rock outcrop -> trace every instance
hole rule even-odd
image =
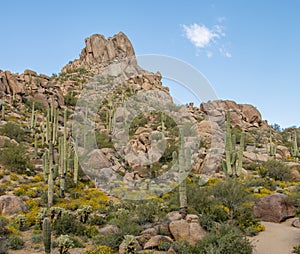
[[[236,102],[229,100],[216,100],[218,101],[213,101],[201,104],[200,109],[206,113],[212,121],[216,122],[221,123],[225,121],[225,112],[230,109],[231,113],[231,123],[233,127],[238,126],[244,129],[248,129],[252,127],[267,127],[267,122],[263,121],[260,112],[253,106],[249,104],[237,104]]]
[[[95,34],[85,39],[86,47],[81,51],[80,58],[75,60],[71,63],[65,66],[62,70],[62,72],[66,72],[74,69],[83,68],[87,68],[91,70],[95,73],[105,66],[113,62],[117,62],[126,58],[134,57],[134,50],[130,41],[124,33],[120,32],[119,33],[107,39],[105,39],[104,35],[99,34]]]
[[[0,97],[7,100],[10,96],[10,100],[16,104],[30,100],[39,101],[43,106],[47,108],[51,102],[53,97],[56,106],[64,106],[64,98],[61,90],[59,85],[51,82],[49,77],[43,74],[38,75],[37,73],[31,70],[26,70],[21,74],[14,74],[8,71],[0,71]]]

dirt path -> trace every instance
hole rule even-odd
[[[252,237],[250,239],[255,246],[254,254],[288,254],[292,253],[293,247],[300,244],[300,229],[292,227],[291,224],[294,219],[290,219],[283,223],[277,224],[279,223],[263,222],[261,223],[266,227],[265,231],[260,233],[258,236]]]

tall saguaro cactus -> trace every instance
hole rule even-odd
[[[181,142],[179,154],[178,158],[179,174],[179,190],[180,212],[182,219],[185,219],[187,215],[187,194],[186,185],[185,162],[185,154],[183,142]],[[174,154],[175,156],[177,155],[175,154]]]
[[[267,149],[270,156],[275,157],[277,151],[277,147],[276,143],[273,142],[273,136],[271,131],[270,130],[269,144],[269,148],[268,150],[268,146],[267,144]]]
[[[238,176],[241,174],[242,168],[242,164],[244,145],[245,133],[243,132],[241,133],[240,144],[239,148],[236,147],[236,137],[233,133],[232,135],[231,126],[231,122],[230,111],[226,111],[226,127],[225,148],[225,161],[222,161],[222,165],[223,169],[228,176]]]
[[[77,187],[78,179],[78,171],[79,167],[78,154],[77,155],[76,151],[74,151],[74,182]],[[77,145],[76,143],[75,149],[77,149]]]
[[[295,158],[299,157],[299,152],[297,139],[297,135],[296,131],[294,131],[294,135],[292,140],[291,153],[292,157],[296,157]]]
[[[49,147],[49,157],[48,155],[49,161],[49,166],[48,183],[48,206],[49,208],[52,207],[53,203],[53,190],[54,186],[53,173],[53,147],[51,142],[50,140]]]
[[[44,218],[43,223],[43,228],[42,226],[43,232],[43,240],[45,252],[46,254],[50,254],[51,252],[51,233],[50,220],[48,218]]]

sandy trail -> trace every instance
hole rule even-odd
[[[291,226],[292,221],[296,219],[294,218],[286,221],[286,222],[281,223],[261,222],[266,228],[266,230],[262,232],[258,235],[254,237],[249,238],[253,243],[255,247],[253,254],[288,254],[292,253],[293,247],[300,244],[300,229]]]

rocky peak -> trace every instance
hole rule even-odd
[[[85,39],[85,48],[82,49],[80,56],[80,58],[75,60],[71,63],[65,66],[62,70],[62,72],[66,72],[73,69],[84,68],[96,73],[103,67],[113,62],[117,62],[128,57],[134,57],[135,53],[132,45],[130,41],[124,33],[120,32],[119,33],[107,39],[105,39],[104,35],[98,34],[94,34],[89,37]]]

